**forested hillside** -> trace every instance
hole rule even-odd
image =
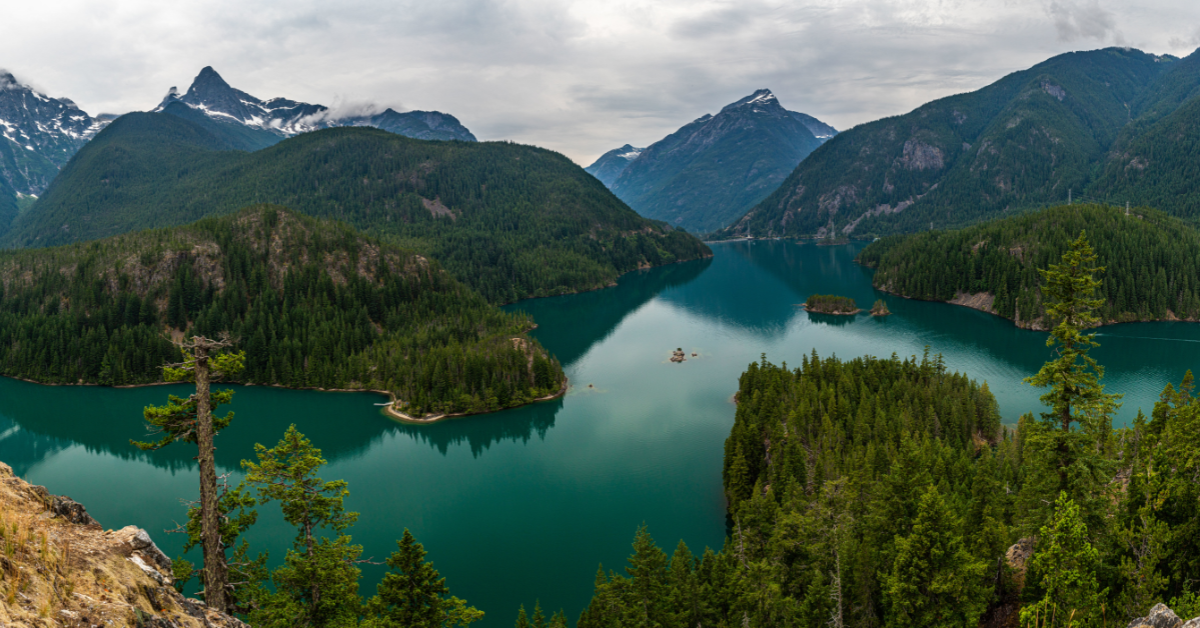
[[[162,380],[161,365],[181,358],[168,336],[232,334],[247,356],[239,382],[305,387],[379,389],[393,391],[409,414],[488,411],[519,405],[561,389],[563,371],[536,341],[522,336],[533,324],[527,317],[503,313],[426,258],[360,234],[343,225],[302,216],[281,207],[261,205],[222,217],[206,219],[188,226],[139,232],[91,242],[44,249],[0,253],[0,374],[53,383],[143,384]]]
[[[416,140],[369,128],[338,128],[303,134],[254,153],[241,152],[228,136],[220,136],[194,122],[166,114],[128,114],[112,124],[76,156],[37,204],[18,218],[2,241],[17,247],[48,246],[124,233],[134,230],[183,224],[208,216],[226,214],[255,202],[275,202],[309,215],[340,220],[375,236],[436,258],[449,272],[495,303],[604,287],[628,270],[710,255],[708,249],[694,237],[638,216],[587,173],[563,156],[544,149],[507,143],[442,142]]]
[[[873,282],[877,288],[912,298],[945,301],[977,294],[970,304],[1028,326],[1044,327],[1045,299],[1042,290],[1045,283],[1038,270],[1059,259],[1072,240],[1084,231],[1106,268],[1097,295],[1104,302],[1097,312],[1103,322],[1123,322],[1145,320],[1200,319],[1200,233],[1182,221],[1149,208],[1135,208],[1127,216],[1124,208],[1074,205],[1054,208],[998,220],[955,231],[924,232],[907,236],[889,236],[867,246],[859,255],[860,262],[877,270]]]
[[[1193,217],[1200,206],[1200,187],[1194,174],[1196,98],[1200,95],[1200,54],[1182,60],[1128,49],[1111,49],[1068,53],[1007,76],[980,90],[933,101],[907,114],[860,125],[833,138],[803,161],[778,190],[721,234],[725,236],[790,237],[862,236],[961,226],[1002,215],[1012,210],[1067,202],[1069,195],[1153,207],[1181,216]]]
[[[1140,415],[1130,428],[1115,431],[1080,393],[1067,430],[1057,412],[1022,418],[1015,432],[1001,427],[995,400],[985,385],[945,370],[940,357],[838,360],[813,355],[794,368],[765,362],[750,365],[739,381],[737,418],[726,443],[724,477],[731,527],[724,549],[696,555],[681,541],[669,558],[644,527],[638,532],[624,574],[598,572],[593,600],[580,617],[579,628],[655,625],[672,628],[700,626],[919,626],[923,628],[994,626],[1088,626],[1122,628],[1163,601],[1184,618],[1200,615],[1193,574],[1200,556],[1193,455],[1199,406],[1189,372],[1178,391],[1168,384],[1150,419]],[[1063,464],[1073,469],[1061,483]]]
[[[1086,192],[1091,196],[1155,207],[1176,215],[1192,218],[1200,217],[1200,171],[1194,158],[1200,148],[1200,54],[1195,53],[1173,65],[1146,95],[1132,106],[1133,121],[1124,128],[1110,152],[1101,172]]]

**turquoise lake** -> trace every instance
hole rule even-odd
[[[238,387],[232,408],[237,418],[217,440],[219,468],[239,476],[239,460],[253,456],[254,443],[273,445],[293,422],[330,460],[322,476],[349,481],[348,507],[362,514],[351,535],[377,560],[387,556],[406,527],[423,543],[454,594],[487,612],[483,627],[511,626],[519,604],[565,610],[573,622],[589,598],[597,565],[621,570],[636,528],[643,523],[669,553],[681,538],[696,552],[723,544],[725,525],[720,473],[722,448],[736,411],[731,401],[741,371],[764,352],[771,361],[798,364],[802,355],[879,356],[943,353],[948,367],[989,383],[1007,423],[1038,407],[1039,391],[1021,382],[1051,356],[1043,333],[1021,330],[997,317],[957,306],[906,300],[873,291],[868,270],[852,262],[861,245],[827,247],[783,241],[718,243],[714,258],[625,275],[616,288],[565,297],[525,301],[508,307],[530,313],[539,325],[534,335],[561,360],[573,386],[565,398],[514,410],[420,426],[397,424],[379,413],[380,395]],[[183,388],[46,387],[0,377],[0,458],[24,478],[80,501],[107,528],[135,525],[147,529],[168,555],[177,555],[184,539],[164,532],[186,516],[180,500],[196,498],[195,451],[178,444],[156,453],[139,452],[127,441],[145,436],[140,410]],[[1100,328],[1095,358],[1107,366],[1107,391],[1126,394],[1117,425],[1152,406],[1163,386],[1200,367],[1200,324],[1146,323]],[[895,315],[880,319],[809,314],[796,306],[813,293],[852,296],[864,309],[882,297]],[[253,546],[281,558],[293,535],[270,505],[249,537]],[[365,567],[363,593],[371,594],[383,568]],[[667,361],[676,346],[689,356],[682,365]]]

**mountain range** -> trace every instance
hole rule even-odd
[[[588,168],[619,197],[644,216],[665,221],[695,232],[706,233],[728,225],[772,192],[803,159],[838,131],[808,115],[784,109],[769,90],[762,89],[725,107],[715,115],[706,114],[645,149],[635,149],[628,145],[607,153]]]
[[[401,113],[389,108],[379,113],[350,113],[342,115],[323,105],[299,102],[279,97],[264,101],[229,85],[210,65],[202,69],[186,92],[182,96],[174,86],[154,111],[161,112],[172,103],[179,102],[201,111],[215,119],[233,121],[248,127],[269,132],[282,138],[326,128],[341,126],[368,126],[419,139],[477,141],[474,135],[453,116],[435,111],[412,111]]]
[[[113,116],[92,117],[77,107],[70,99],[50,97],[20,82],[10,73],[0,70],[0,187],[0,231],[9,224],[30,200],[41,194],[76,151],[112,120]]]
[[[906,114],[863,124],[838,135],[800,163],[779,188],[718,237],[859,237],[934,228],[952,228],[1026,209],[1078,200],[1153,206],[1182,217],[1200,216],[1200,191],[1194,163],[1200,144],[1200,57],[1195,53],[1184,59],[1119,48],[1062,54],[973,92],[937,99]]]
[[[710,255],[708,249],[694,237],[656,221],[639,217],[600,183],[564,156],[545,149],[506,142],[453,142],[418,140],[372,128],[338,127],[303,133],[250,153],[245,149],[266,131],[208,115],[177,101],[157,113],[133,113],[120,117],[82,148],[37,202],[0,235],[0,248],[42,247],[101,238],[143,229],[183,225],[205,217],[224,215],[251,204],[270,202],[316,217],[335,219],[438,260],[449,272],[494,303],[604,287],[629,270]]]
[[[379,112],[348,111],[342,114],[322,105],[305,103],[279,98],[264,101],[232,87],[211,67],[205,67],[182,96],[174,86],[154,111],[170,113],[197,122],[229,140],[237,138],[228,148],[251,151],[260,149],[299,133],[339,126],[367,126],[418,139],[476,141],[476,137],[452,115],[434,111],[398,112],[389,108]],[[76,152],[118,116],[107,114],[92,117],[67,98],[52,98],[19,81],[10,73],[0,70],[0,175],[0,233],[39,197]],[[188,108],[212,120],[208,123],[188,113]]]

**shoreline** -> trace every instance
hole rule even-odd
[[[997,317],[1009,322],[1016,328],[1031,331],[1048,332],[1049,329],[1041,326],[1041,319],[1025,324],[999,314],[993,311],[987,310],[965,303],[950,301],[926,299],[921,299],[890,291],[873,285],[874,289],[887,294],[910,300],[931,303],[938,303],[967,308]],[[1114,319],[1104,320],[1099,324],[1088,329],[1096,329],[1125,324],[1154,323],[1200,323],[1200,319],[1177,318],[1172,318],[1120,321]]]
[[[857,308],[853,311],[849,312],[841,311],[826,311],[809,309],[806,304],[796,304],[807,312],[812,313],[829,315],[840,316],[855,316],[864,311],[860,308]]]
[[[480,412],[470,412],[430,415],[418,418],[405,414],[394,409],[392,405],[395,401],[395,395],[390,391],[365,388],[345,388],[291,387],[280,384],[267,384],[232,382],[213,382],[214,387],[222,384],[245,387],[261,387],[292,391],[309,391],[333,393],[373,393],[385,396],[391,400],[388,404],[377,404],[389,418],[407,423],[420,424],[428,424],[451,418],[489,414],[517,408],[562,397],[569,391],[569,378],[564,377],[563,385],[558,392],[534,399],[527,403],[499,410]],[[46,383],[15,376],[0,375],[4,378],[23,382],[39,386],[56,387],[76,386],[81,387],[102,387],[114,389],[131,389],[158,386],[187,385],[187,382],[160,382],[114,386],[94,383]]]
[[[445,414],[435,414],[416,417],[401,412],[394,407],[395,399],[391,393],[385,393],[392,397],[392,402],[383,406],[383,413],[389,418],[403,423],[416,424],[430,424],[453,418],[487,414],[514,409],[541,402],[553,400],[564,396],[569,388],[569,379],[564,376],[563,383],[559,391],[550,395],[536,398],[527,403],[512,407],[498,410],[479,412],[465,412]]]
[[[714,254],[710,252],[709,254],[686,260],[680,260],[655,266],[639,267],[619,274],[616,279],[602,286],[582,290],[578,290],[557,295],[539,296],[524,297],[515,301],[496,305],[495,307],[503,308],[531,300],[555,298],[576,295],[608,289],[617,287],[621,277],[631,273],[652,270],[656,268],[663,268],[667,266],[692,262],[713,258]],[[534,328],[538,327],[535,323]]]

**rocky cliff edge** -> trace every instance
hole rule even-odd
[[[160,551],[146,531],[131,525],[118,530],[106,530],[87,513],[85,508],[71,499],[50,494],[45,487],[32,485],[15,476],[10,467],[0,462],[0,627],[93,627],[126,626],[144,628],[249,628],[243,622],[205,607],[203,602],[184,597],[173,589],[169,558]]]

